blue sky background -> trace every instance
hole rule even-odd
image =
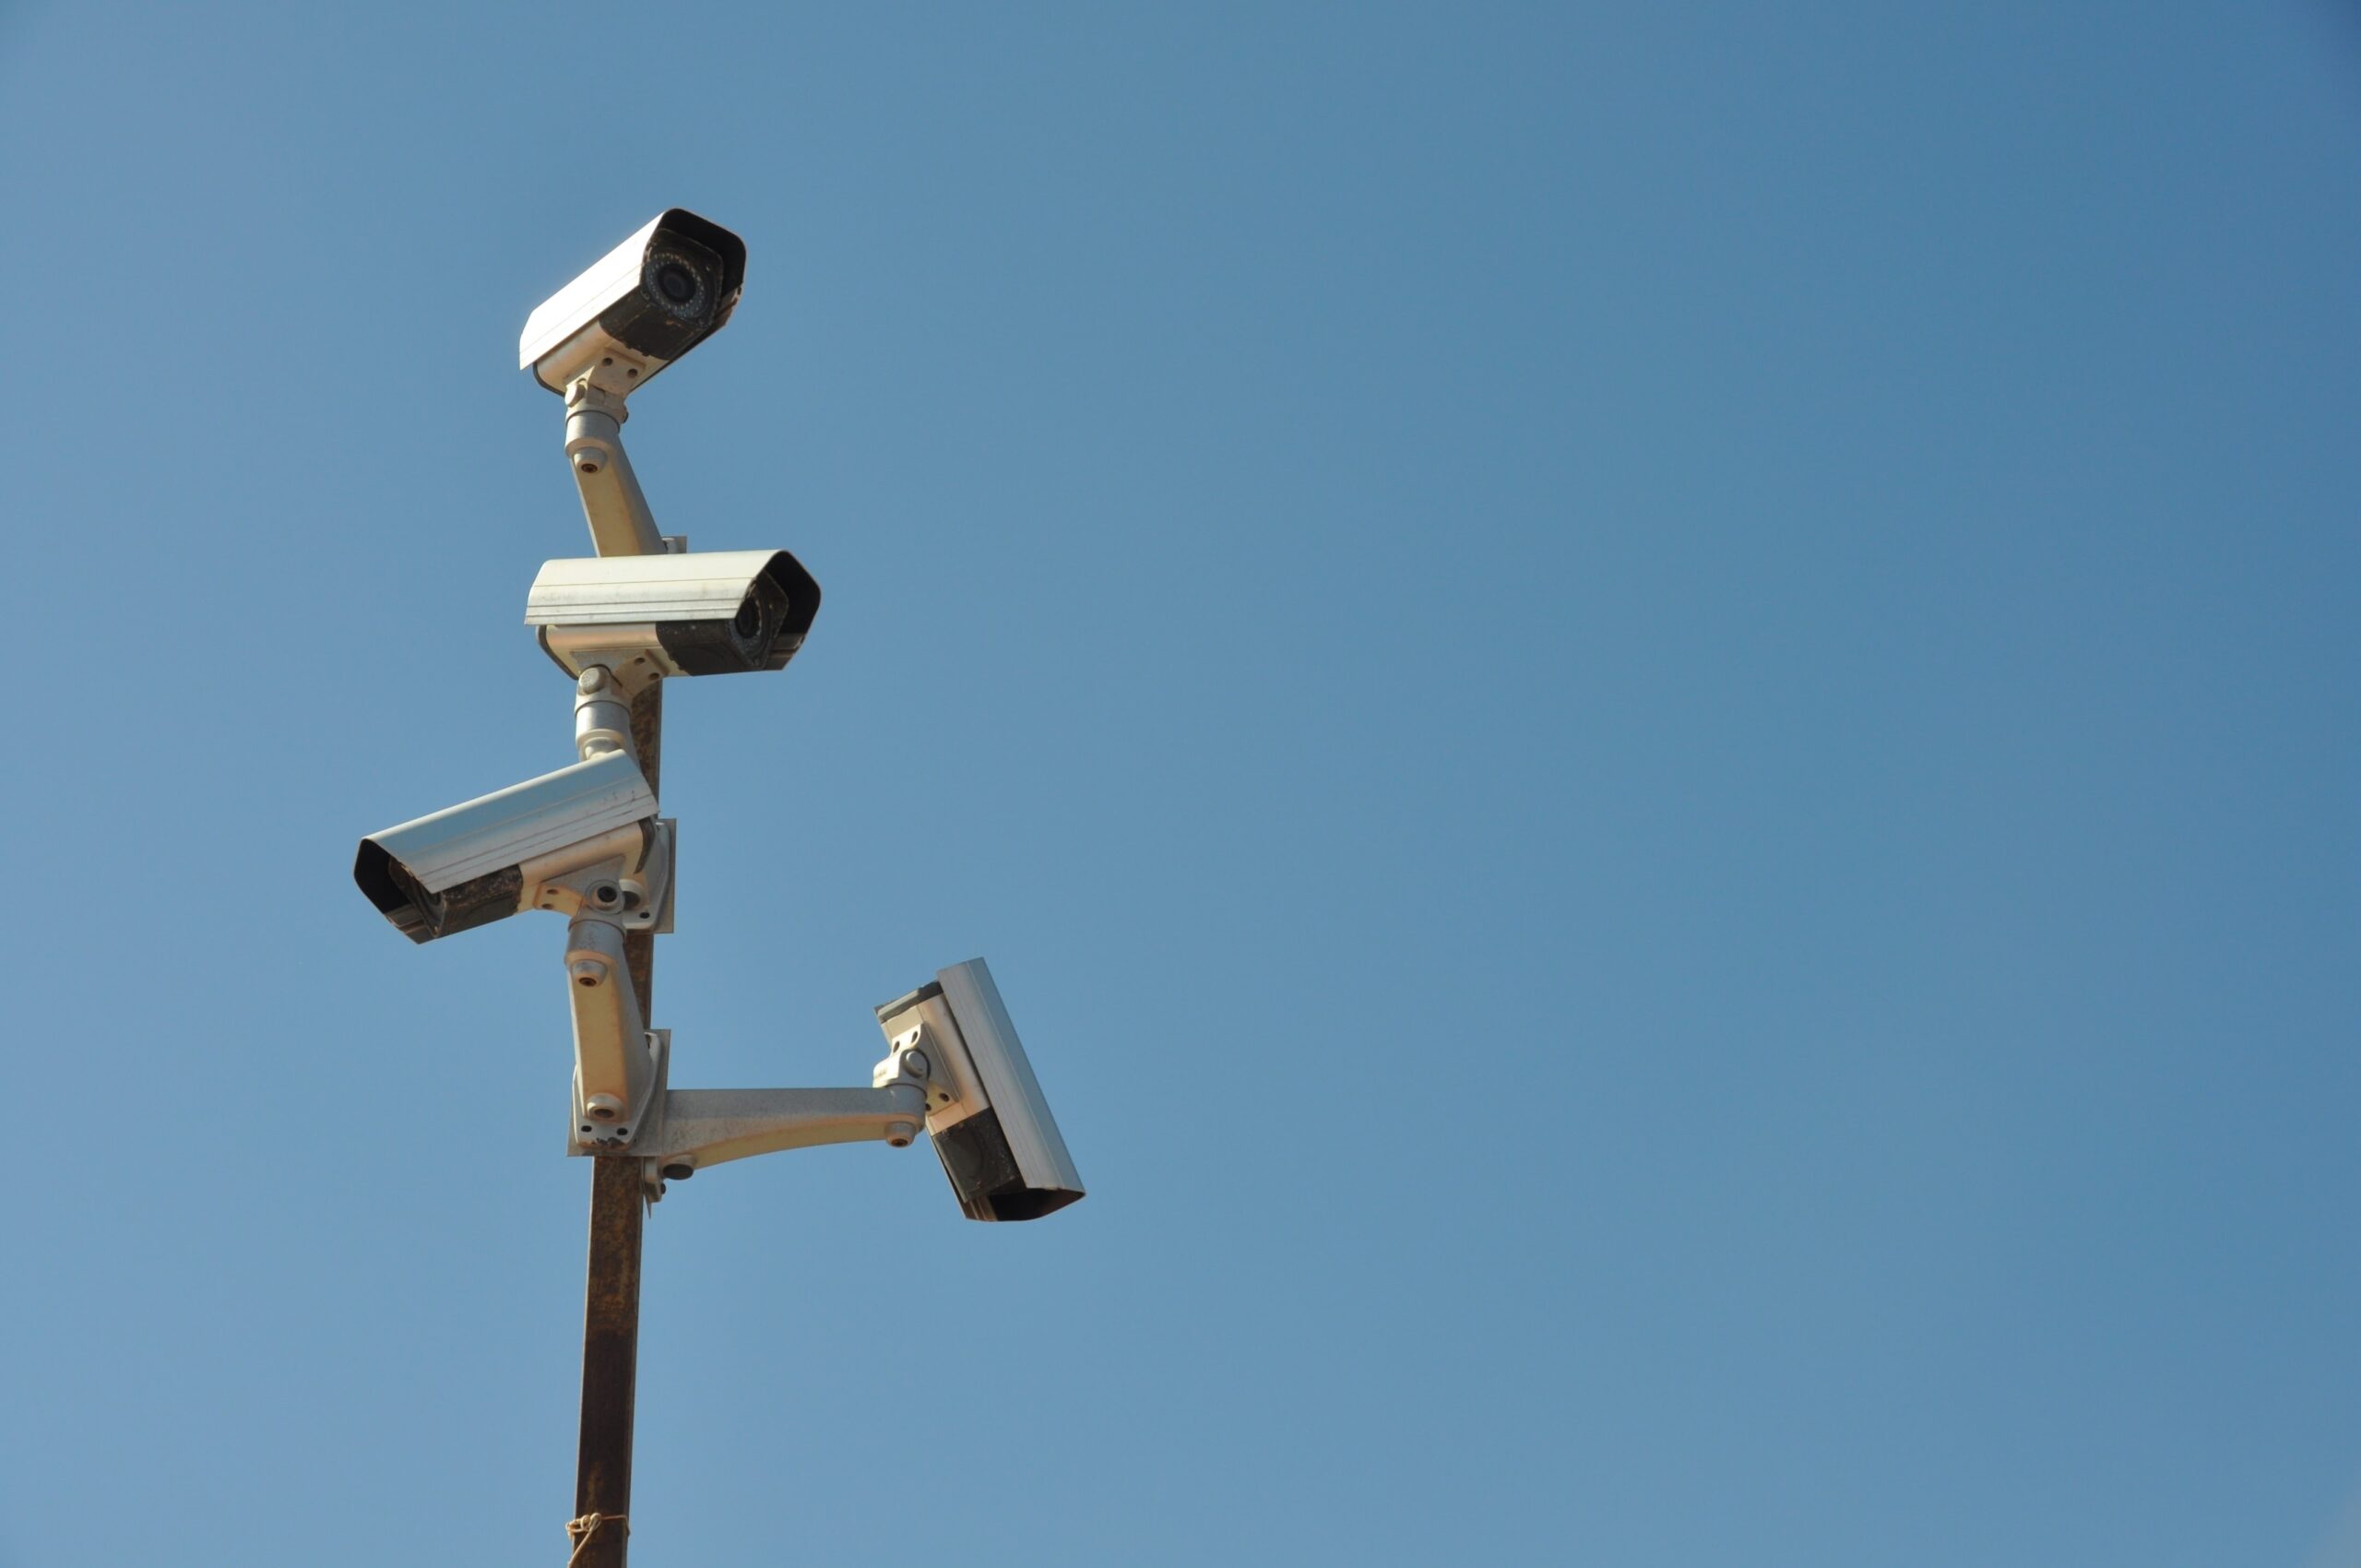
[[[662,524],[706,548],[791,547],[826,588],[813,641],[787,676],[675,687],[663,784],[684,833],[681,912],[655,990],[683,1086],[860,1083],[883,1047],[867,1009],[957,959],[990,956],[1092,1190],[1039,1226],[966,1224],[925,1148],[776,1156],[676,1187],[648,1228],[635,1539],[645,1562],[1899,1564],[2361,1564],[2356,949],[2361,19],[2342,4],[1443,7],[6,6],[0,23],[0,256],[12,666],[1,767],[13,1137],[0,1365],[0,1563],[560,1562],[572,1492],[586,1167],[560,1157],[568,1054],[558,921],[534,917],[413,949],[350,885],[357,836],[570,761],[567,689],[518,624],[538,563],[587,551],[552,398],[513,367],[525,313],[661,207],[686,204],[742,232],[753,259],[734,323],[638,401],[631,446]]]

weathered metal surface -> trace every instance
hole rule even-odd
[[[664,690],[660,682],[650,684],[634,698],[631,713],[633,746],[638,756],[641,774],[660,802],[661,728]],[[626,932],[625,956],[644,1010],[652,1009],[652,979],[653,932]]]
[[[582,1396],[575,1515],[607,1515],[611,1522],[585,1541],[575,1568],[624,1568],[628,1555],[628,1527],[611,1521],[630,1512],[643,1224],[647,1204],[641,1157],[635,1155],[594,1158],[586,1296]],[[659,682],[635,697],[631,714],[634,747],[651,791],[659,789],[662,688]],[[653,932],[635,932],[624,936],[624,956],[640,1002],[644,1027],[652,1004]]]
[[[646,1209],[641,1161],[635,1158],[594,1158],[585,1325],[580,1443],[574,1515],[628,1515],[630,1512],[643,1218]],[[610,1526],[598,1531],[583,1549],[577,1568],[623,1568],[627,1561],[628,1530]]]

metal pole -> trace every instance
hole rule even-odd
[[[628,1156],[594,1158],[587,1277],[580,1427],[575,1517],[600,1516],[600,1523],[578,1541],[573,1568],[623,1568],[627,1561],[643,1230],[647,1194],[641,1158]],[[642,771],[651,789],[659,790],[662,684],[653,683],[632,705],[632,731]],[[624,936],[625,956],[642,1004],[641,1027],[647,1028],[652,1001],[653,932],[630,932]]]

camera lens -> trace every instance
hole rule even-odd
[[[666,299],[675,305],[685,304],[694,297],[698,290],[697,279],[687,267],[677,262],[667,261],[658,268],[656,280],[658,289]]]
[[[741,607],[733,621],[734,629],[741,638],[753,640],[760,631],[763,619],[760,607],[751,596]]]

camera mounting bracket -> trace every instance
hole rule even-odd
[[[649,1202],[660,1199],[666,1181],[685,1180],[706,1167],[768,1153],[836,1144],[880,1141],[900,1148],[914,1141],[923,1126],[928,1102],[923,1078],[910,1076],[892,1056],[878,1067],[879,1085],[872,1087],[675,1090],[669,1087],[670,1030],[654,1028],[646,1035],[650,1084],[637,1128],[627,1134],[611,1134],[585,1111],[579,1075],[576,1084],[576,1115],[569,1137],[569,1155],[639,1157],[645,1160]]]
[[[658,531],[621,439],[621,427],[628,416],[623,391],[601,380],[610,367],[595,367],[568,385],[565,395],[565,451],[580,493],[597,555],[665,554],[669,543]]]
[[[660,1176],[676,1181],[712,1165],[773,1152],[845,1143],[882,1141],[897,1147],[908,1146],[921,1130],[925,1114],[922,1091],[910,1084],[884,1087],[666,1090],[655,1131],[634,1140],[632,1152],[647,1157]]]
[[[660,1096],[636,987],[625,956],[623,930],[613,920],[585,911],[569,923],[565,956],[575,1054],[573,1103],[575,1135],[603,1151],[622,1152],[633,1143],[635,1127],[644,1136],[646,1115],[659,1109]]]
[[[530,884],[535,909],[561,912],[573,921],[586,918],[603,920],[623,931],[669,934],[672,929],[672,873],[677,828],[675,819],[658,818],[651,832],[634,825],[609,836],[618,841],[619,851],[596,861]]]
[[[576,748],[582,761],[608,752],[622,751],[639,760],[631,730],[631,703],[641,692],[661,679],[644,658],[630,658],[620,652],[609,661],[587,665],[576,679],[575,710]]]

